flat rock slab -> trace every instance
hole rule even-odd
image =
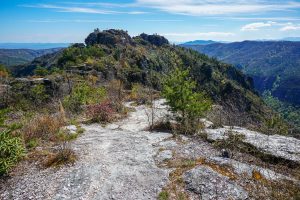
[[[216,172],[207,166],[198,166],[193,169],[186,172],[183,176],[184,181],[186,184],[186,188],[190,191],[198,195],[200,199],[206,200],[219,199],[234,199],[243,200],[248,198],[248,194],[243,188],[232,181],[227,177],[220,174]]]
[[[233,168],[234,172],[239,175],[245,178],[252,178],[254,172],[259,172],[262,176],[264,178],[268,180],[273,180],[271,181],[280,180],[294,180],[289,177],[275,172],[272,170],[254,165],[247,163],[243,163],[229,158],[217,157],[213,157],[209,159],[209,160],[219,165],[220,166],[228,166],[232,168]]]
[[[135,111],[130,113],[128,117],[118,122],[109,125],[105,128],[112,129],[118,129],[130,131],[134,132],[147,129],[149,126],[149,122],[151,114],[151,110],[149,106],[145,105],[141,105],[136,107],[131,106],[131,103],[127,103],[126,106],[131,107],[135,109]],[[154,106],[154,121],[159,121],[165,119],[166,115],[170,114],[171,113],[167,110],[167,106],[165,104],[165,100],[161,99],[153,102]]]
[[[244,135],[245,137],[244,142],[252,145],[260,151],[271,155],[275,157],[281,158],[292,161],[300,163],[300,140],[291,137],[287,137],[279,135],[267,135],[239,127],[235,127],[231,128],[227,126],[223,128],[213,129],[205,129],[209,140],[214,140],[212,141],[227,139],[230,133],[238,135]]]

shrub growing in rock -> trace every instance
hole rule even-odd
[[[10,130],[5,130],[0,132],[0,176],[6,173],[21,159],[25,152],[24,147],[22,141],[19,137],[15,137],[12,135]]]
[[[92,118],[90,119],[94,122],[110,122],[113,120],[115,111],[112,104],[107,101],[105,101],[103,102],[98,104],[92,105],[87,106],[87,115]]]
[[[175,69],[166,79],[163,86],[163,95],[166,99],[169,106],[170,106],[171,110],[175,114],[180,126],[180,132],[187,133],[194,133],[197,131],[199,124],[199,119],[206,111],[210,109],[211,105],[211,101],[201,92],[196,92],[196,82],[192,80],[189,76],[189,70],[183,70],[179,68],[175,68]]]
[[[82,111],[82,106],[85,105],[100,103],[106,96],[106,92],[105,88],[101,87],[94,87],[86,83],[81,83],[79,84],[73,88],[72,93],[64,98],[63,102],[63,106],[69,111],[70,111],[74,113],[78,113]]]
[[[76,161],[77,157],[73,150],[69,148],[63,148],[65,149],[60,149],[60,150],[54,153],[50,154],[44,162],[44,166],[47,167],[57,167],[63,165],[69,164],[73,164]]]
[[[35,70],[34,69],[34,74],[40,76],[45,76],[49,74],[49,72],[45,67],[37,66]]]
[[[29,96],[30,94],[31,98],[35,104],[36,105],[40,105],[46,101],[49,100],[50,97],[46,90],[45,86],[41,84],[38,84],[31,88],[30,92],[29,90]]]

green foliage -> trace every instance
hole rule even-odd
[[[295,106],[288,103],[285,103],[281,101],[277,98],[272,96],[271,92],[269,91],[265,91],[263,94],[263,98],[267,105],[268,105],[280,114],[281,117],[293,125],[300,129],[300,107]],[[269,127],[275,127],[275,124],[278,124],[280,120],[277,116],[277,120],[276,118],[273,118],[271,119],[267,122]]]
[[[169,198],[169,193],[167,191],[163,191],[159,193],[158,199],[161,200],[168,200]]]
[[[60,65],[62,65],[68,67],[73,65],[80,64],[84,63],[88,58],[93,59],[98,59],[104,56],[104,53],[102,49],[95,46],[89,46],[85,48],[75,47],[70,47],[64,50],[63,55],[59,58],[58,63]]]
[[[10,130],[3,130],[5,131],[0,131],[0,175],[2,175],[6,173],[21,159],[25,152],[23,144],[20,138],[12,136]]]
[[[7,114],[9,113],[9,109],[0,109],[0,127],[5,127],[5,122],[7,118]]]
[[[74,87],[71,94],[65,97],[63,103],[64,107],[70,111],[73,112],[77,113],[81,111],[82,111],[82,107],[83,105],[96,104],[101,102],[106,96],[106,91],[104,87],[94,87],[86,83],[80,83]]]
[[[76,127],[76,132],[74,133],[72,133],[68,130],[61,130],[57,133],[57,137],[58,141],[63,142],[67,142],[75,139],[80,135],[83,133],[84,133],[85,129],[81,127],[78,124]]]
[[[146,91],[146,88],[142,85],[138,83],[133,83],[135,84],[132,84],[130,95],[130,99],[137,102],[138,103],[147,103],[147,102],[149,99],[149,95]]]
[[[36,104],[41,105],[39,104],[43,103],[48,100],[50,96],[47,94],[45,86],[41,84],[37,84],[39,85],[35,85],[32,89],[31,87],[30,94],[30,95],[32,99]]]
[[[50,72],[52,74],[61,74],[64,72],[62,70],[57,67],[53,67]]]
[[[49,74],[49,72],[45,67],[37,66],[35,70],[34,69],[34,74],[40,76],[45,76]]]
[[[33,138],[31,139],[27,142],[26,147],[30,149],[37,147],[39,144],[39,140],[37,138]]]
[[[206,111],[210,109],[211,105],[211,101],[201,92],[196,92],[196,82],[192,80],[189,76],[189,70],[181,70],[180,68],[176,68],[167,78],[164,83],[163,88],[163,95],[166,99],[168,104],[171,108],[172,112],[176,113],[181,124],[185,128],[186,132],[188,128],[192,128],[191,132],[197,126],[195,120],[202,116]]]

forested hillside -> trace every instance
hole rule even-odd
[[[53,48],[51,49],[42,49],[38,50],[26,49],[0,49],[0,64],[3,64],[9,67],[9,66],[13,66],[17,65],[24,64],[28,63],[32,61],[36,58],[41,56],[44,55],[56,52],[62,49],[60,48]]]
[[[189,45],[185,47],[194,49],[200,52],[219,59],[226,62],[231,63],[253,78],[255,87],[261,94],[266,90],[271,91],[272,96],[279,98],[279,100],[298,105],[300,105],[300,42],[278,41],[266,41],[262,42],[256,41],[246,41],[242,42],[237,42],[225,44],[221,43],[218,43],[206,45]]]

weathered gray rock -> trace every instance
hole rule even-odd
[[[116,128],[129,131],[134,132],[147,129],[150,125],[149,121],[150,113],[151,111],[149,107],[145,105],[140,105],[142,106],[134,107],[135,111],[128,114],[130,115],[125,119],[110,125],[106,126],[106,128],[111,129],[116,129]],[[160,121],[166,118],[166,117],[169,113],[165,104],[164,106],[165,100],[161,99],[161,100],[154,101],[154,113],[155,111],[154,121]],[[125,105],[132,108],[131,103],[131,102],[130,102]]]
[[[204,200],[217,199],[237,199],[241,200],[246,198],[247,200],[248,194],[243,188],[232,181],[227,177],[220,174],[214,171],[210,167],[204,166],[199,166],[185,173],[183,177],[186,184],[186,188],[191,191],[199,195],[199,198]]]
[[[168,141],[163,141],[158,144],[161,146],[165,146],[163,147],[170,148],[178,146],[177,145],[177,143],[175,141],[171,140],[166,140]]]
[[[294,180],[289,177],[275,172],[269,169],[246,163],[244,163],[228,158],[217,157],[213,157],[209,159],[220,166],[227,166],[232,167],[235,173],[240,175],[244,177],[245,175],[246,177],[251,179],[253,175],[253,172],[259,172],[263,177],[264,178],[268,180]]]
[[[63,128],[63,129],[67,131],[71,134],[76,134],[77,130],[77,127],[74,125],[70,125]]]
[[[139,106],[128,118],[117,123],[111,126],[120,128],[114,129],[96,124],[88,125],[81,125],[85,129],[85,133],[79,136],[72,144],[72,148],[77,154],[79,159],[74,165],[57,169],[50,168],[46,169],[39,169],[33,166],[28,167],[25,174],[21,174],[17,175],[3,183],[0,180],[0,199],[60,199],[80,200],[83,199],[95,200],[122,199],[151,199],[155,200],[161,190],[167,183],[170,169],[160,168],[156,165],[154,158],[158,151],[154,144],[169,139],[172,135],[168,133],[151,133],[147,131],[143,131],[148,122],[143,121],[147,119],[144,106]],[[75,126],[69,126],[70,131],[75,131]],[[169,152],[166,152],[162,157],[169,157]]]
[[[172,151],[170,150],[164,150],[160,152],[159,153],[156,158],[158,161],[158,162],[162,162],[168,160],[172,158]]]
[[[260,151],[271,155],[275,157],[281,158],[292,161],[300,162],[300,140],[295,138],[278,135],[267,135],[239,127],[235,127],[231,128],[227,126],[216,129],[207,129],[205,130],[207,134],[209,140],[220,140],[227,139],[230,132],[231,133],[237,135],[244,135],[245,137],[244,142],[252,145]]]

